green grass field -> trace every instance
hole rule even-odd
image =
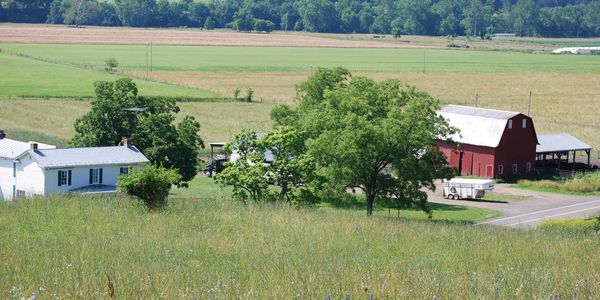
[[[0,77],[0,97],[62,97],[66,98],[89,97],[95,96],[93,82],[101,80],[109,80],[113,81],[124,76],[113,75],[108,73],[39,61],[0,53],[0,73],[5,75]],[[203,90],[136,79],[135,81],[138,87],[140,94],[152,96],[216,97],[216,94]]]
[[[350,49],[328,48],[243,47],[171,46],[153,46],[153,70],[190,71],[241,71],[254,72],[303,71],[310,72],[311,67],[326,67],[343,66],[355,71],[398,72],[422,72],[425,59],[425,71],[430,72],[591,72],[596,73],[600,72],[600,62],[597,57],[541,54],[532,54],[516,52],[406,49]],[[130,45],[55,45],[33,44],[0,44],[1,49],[58,61],[103,67],[105,58],[114,57],[119,62],[121,68],[131,70],[146,70],[146,46]]]
[[[342,210],[300,209],[275,205],[243,205],[237,202],[203,196],[172,201],[163,213],[149,213],[136,201],[125,198],[54,197],[44,200],[0,202],[0,298],[9,299],[31,298],[34,293],[38,299],[61,298],[108,298],[108,281],[112,283],[116,298],[164,298],[321,299],[330,293],[335,300],[350,295],[352,299],[366,299],[371,294],[377,299],[397,298],[420,299],[545,299],[558,293],[563,298],[594,299],[600,295],[600,258],[595,254],[600,246],[600,240],[588,234],[541,231],[522,231],[436,222],[410,221],[384,216],[368,217]]]

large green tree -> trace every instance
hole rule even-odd
[[[130,78],[123,78],[112,82],[101,81],[95,83],[96,98],[91,101],[91,111],[75,121],[75,127],[76,134],[69,144],[78,147],[103,146],[111,146],[118,145],[125,138],[132,138],[134,143],[148,158],[154,165],[177,169],[184,181],[188,181],[196,175],[196,167],[198,163],[198,147],[204,147],[203,141],[199,135],[200,124],[191,116],[185,116],[181,122],[175,125],[175,114],[179,112],[179,108],[173,99],[159,98],[150,98],[139,96],[135,83]]]
[[[346,69],[320,69],[298,88],[300,104],[297,110],[279,108],[274,116],[277,124],[289,124],[307,133],[307,154],[315,160],[317,175],[327,179],[328,185],[341,192],[353,187],[363,190],[366,196],[368,214],[372,215],[375,199],[388,198],[405,206],[416,205],[428,212],[426,193],[421,188],[435,189],[434,180],[451,176],[452,171],[447,165],[444,156],[437,148],[436,139],[451,135],[454,131],[443,118],[437,115],[438,101],[427,94],[412,87],[403,87],[398,81],[390,80],[379,83],[364,77],[352,77]]]

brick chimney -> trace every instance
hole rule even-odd
[[[35,152],[36,151],[38,150],[38,143],[30,143],[30,150]]]
[[[5,132],[4,130],[0,130],[0,140],[4,139],[6,136]]]
[[[132,146],[131,139],[129,138],[125,138],[123,142],[123,145],[126,147],[130,147]]]

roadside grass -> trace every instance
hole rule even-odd
[[[162,212],[147,212],[139,202],[125,197],[93,197],[58,196],[50,198],[0,203],[0,298],[9,299],[32,298],[109,298],[109,281],[114,288],[115,298],[171,298],[318,299],[330,294],[334,298],[377,298],[440,299],[453,298],[544,299],[556,295],[567,298],[595,299],[600,295],[600,257],[595,254],[600,246],[600,240],[590,234],[515,230],[492,227],[421,221],[412,221],[345,213],[339,210],[296,209],[279,205],[246,205],[218,198],[176,199]]]
[[[60,145],[72,138],[74,134],[74,123],[76,119],[90,110],[89,101],[56,100],[23,99],[21,100],[0,100],[0,129],[5,129],[9,138],[15,138],[28,139],[35,136],[37,141],[45,143],[55,143],[60,140]],[[274,104],[270,103],[211,102],[182,102],[177,104],[182,108],[178,115],[179,119],[186,115],[192,115],[200,122],[201,126],[200,134],[206,142],[228,141],[243,128],[260,131],[265,131],[271,129],[272,125],[269,115]]]
[[[343,66],[353,71],[400,72],[423,72],[424,63],[426,72],[521,72],[599,73],[600,69],[595,56],[576,56],[537,54],[514,52],[432,49],[330,48],[290,47],[233,47],[211,46],[174,46],[158,45],[153,47],[152,68],[157,71],[169,71],[266,72],[299,71],[310,72],[311,68]],[[146,45],[75,45],[53,44],[0,44],[0,49],[51,60],[102,67],[106,58],[115,57],[119,63],[119,68],[123,70],[146,70]]]
[[[94,81],[109,80],[113,81],[121,77],[126,77],[87,69],[76,68],[71,66],[49,63],[0,53],[0,73],[7,76],[0,76],[0,97],[39,97],[43,98],[64,97],[94,97]],[[215,97],[216,95],[210,92],[193,88],[135,79],[140,94],[151,96],[196,97]]]
[[[560,231],[568,233],[571,232],[575,232],[592,233],[600,231],[600,222],[598,218],[600,217],[595,218],[581,219],[571,219],[553,220],[549,220],[542,223],[539,227],[540,230],[549,230]]]
[[[541,180],[521,180],[517,182],[516,187],[526,189],[563,194],[584,195],[600,195],[600,172],[594,172],[592,173],[578,175],[571,179],[557,179],[551,180],[547,179]]]

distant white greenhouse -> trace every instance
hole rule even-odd
[[[600,47],[567,47],[558,49],[552,51],[552,53],[557,54],[569,54],[567,53],[576,54],[588,54],[586,55],[595,54],[600,54]]]

